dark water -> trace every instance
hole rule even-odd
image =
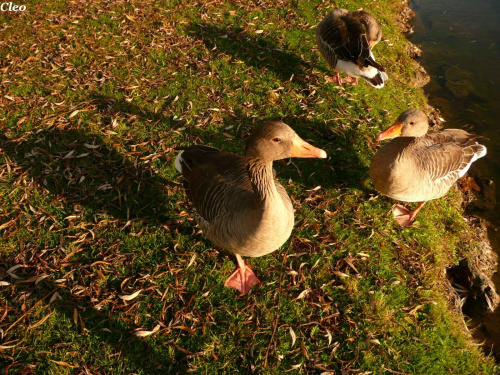
[[[431,100],[443,113],[449,127],[470,128],[475,132],[490,139],[486,144],[488,148],[488,156],[474,165],[484,174],[494,179],[500,185],[500,100],[500,0],[414,0],[411,5],[417,14],[414,24],[415,33],[411,38],[412,42],[421,46],[423,53],[419,60],[431,76],[431,81],[425,88]],[[500,187],[495,194],[500,201]]]
[[[409,38],[422,49],[422,55],[418,60],[430,75],[431,81],[425,88],[431,104],[439,109],[446,121],[445,126],[452,128],[463,128],[488,138],[484,143],[488,149],[488,154],[473,165],[471,172],[493,180],[497,186],[495,194],[497,203],[496,209],[485,210],[480,214],[492,223],[487,233],[496,252],[500,253],[500,181],[500,0],[413,0],[410,5],[417,15],[413,22],[414,34]],[[478,338],[494,342],[500,359],[500,306],[489,319],[478,322],[485,336]],[[497,291],[500,292],[500,270],[493,276]]]

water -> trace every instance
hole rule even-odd
[[[484,143],[488,149],[488,154],[474,164],[472,173],[477,172],[482,176],[494,180],[497,187],[495,194],[497,202],[500,202],[500,112],[498,108],[500,104],[500,0],[413,0],[410,5],[417,15],[413,22],[414,33],[410,40],[421,47],[422,55],[418,60],[431,76],[431,82],[424,88],[428,95],[430,103],[439,109],[446,120],[445,126],[453,128],[462,128],[488,138]],[[496,348],[500,347],[500,306],[494,314],[480,322],[487,330],[482,329],[477,338],[492,340]],[[500,216],[494,208],[480,214],[492,223],[488,231],[489,238],[495,251],[500,254]],[[500,269],[493,277],[498,292],[500,292]],[[497,348],[497,356],[500,361],[500,352]]]
[[[411,38],[412,42],[421,46],[423,53],[419,60],[431,76],[431,81],[425,88],[432,103],[441,110],[450,127],[464,128],[491,139],[485,143],[489,149],[487,157],[477,162],[475,168],[481,170],[482,174],[493,179],[498,186],[500,182],[500,112],[497,108],[500,104],[500,0],[414,0],[411,5],[417,14],[414,23],[415,34]],[[496,193],[497,200],[500,200],[500,186]]]

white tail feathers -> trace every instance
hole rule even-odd
[[[471,160],[466,166],[466,167],[459,171],[459,177],[463,177],[467,172],[472,164],[477,160],[482,157],[486,155],[487,151],[487,149],[484,145],[476,144],[477,149],[473,156]]]
[[[487,148],[483,145],[478,144],[477,147],[478,148],[475,154],[474,158],[476,158],[473,160],[476,160],[480,158],[485,156],[487,152]]]
[[[376,72],[378,73],[371,77],[367,76],[361,76],[373,87],[379,89],[384,87],[385,83],[388,79],[388,76],[385,72],[379,71]]]
[[[174,164],[176,169],[181,173],[182,173],[182,162],[181,164],[182,160],[183,162],[182,155],[184,151],[180,151],[177,156]]]

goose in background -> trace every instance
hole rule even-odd
[[[376,189],[382,194],[403,202],[419,202],[415,210],[411,211],[401,205],[397,205],[393,212],[398,223],[404,228],[411,224],[426,201],[442,197],[460,177],[464,176],[474,161],[486,155],[486,147],[476,141],[481,137],[459,129],[446,129],[442,131],[428,133],[429,125],[427,115],[418,109],[411,109],[402,113],[392,126],[383,131],[376,137],[377,141],[392,139],[389,143],[380,148],[371,161],[369,175]]]
[[[276,121],[265,123],[254,130],[247,139],[245,157],[221,151],[215,148],[200,145],[178,148],[182,151],[176,156],[175,165],[184,178],[186,193],[194,208],[196,220],[206,236],[215,244],[235,254],[239,266],[224,284],[237,289],[243,294],[247,294],[252,286],[260,282],[254,273],[241,257],[260,257],[276,250],[290,237],[294,224],[294,213],[291,200],[282,185],[274,178],[272,165],[273,161],[291,157],[308,158],[326,158],[326,153],[304,141],[287,125],[282,122]]]
[[[351,12],[345,9],[337,8],[323,19],[316,28],[316,39],[319,51],[336,72],[334,77],[326,80],[339,84],[346,83],[358,84],[357,77],[362,77],[372,86],[376,88],[382,88],[388,79],[385,69],[376,62],[371,50],[382,39],[382,31],[375,18],[369,13],[363,10]],[[348,77],[340,79],[339,72],[347,73]]]

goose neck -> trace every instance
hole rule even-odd
[[[261,160],[257,159],[248,159],[247,157],[246,164],[247,171],[254,191],[261,201],[264,201],[274,196],[277,192],[274,180],[272,165],[272,162],[265,162]]]

